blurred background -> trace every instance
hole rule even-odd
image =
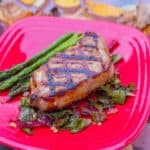
[[[50,16],[65,17],[72,18],[87,19],[106,20],[120,23],[132,26],[137,28],[144,32],[145,34],[149,36],[150,34],[150,0],[0,0],[0,34],[5,31],[8,27],[16,21],[23,18],[28,17],[35,15],[46,16]]]
[[[142,32],[150,39],[150,0],[0,0],[0,36],[10,26],[15,22],[23,18],[34,16],[54,16],[59,17],[79,19],[100,20],[104,20],[119,23],[130,26],[136,28]],[[147,123],[143,131],[142,132],[132,145],[128,146],[125,150],[133,150],[131,149],[140,150],[150,150],[150,123]],[[10,150],[10,148],[0,145],[0,150]]]

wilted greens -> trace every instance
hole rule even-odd
[[[89,126],[92,122],[97,124],[102,122],[107,118],[106,113],[106,111],[110,108],[114,107],[115,104],[124,104],[127,96],[132,95],[133,89],[134,91],[134,86],[130,84],[127,86],[123,86],[115,74],[115,76],[103,86],[100,88],[86,99],[75,104],[67,108],[61,110],[57,110],[52,112],[42,112],[31,107],[29,103],[29,97],[23,97],[20,103],[20,113],[19,117],[18,124],[26,133],[31,134],[33,128],[41,126],[54,127],[59,130],[68,130],[72,133],[76,133],[84,129]]]
[[[123,57],[119,54],[113,54],[112,57],[112,62],[115,63],[119,62],[122,58],[123,60]]]

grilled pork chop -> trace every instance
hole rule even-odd
[[[83,38],[74,46],[61,53],[58,53],[45,64],[40,67],[40,68],[33,72],[30,82],[31,86],[31,102],[30,102],[32,106],[38,108],[43,111],[58,109],[62,108],[73,103],[74,102],[82,99],[89,95],[92,91],[104,84],[105,84],[108,79],[112,76],[113,72],[113,67],[109,53],[102,39],[98,35],[94,33],[89,32],[84,34]]]

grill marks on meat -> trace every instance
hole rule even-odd
[[[99,75],[109,70],[111,63],[108,52],[105,47],[101,39],[94,33],[85,33],[83,38],[74,46],[70,48],[64,52],[57,54],[33,73],[31,79],[31,93],[32,91],[31,100],[31,104],[36,107],[40,108],[42,110],[46,110],[64,107],[72,102],[77,101],[77,97],[80,99],[88,95],[94,88],[90,90],[83,90],[85,96],[76,96],[74,91],[82,85],[82,83],[87,81],[95,78]],[[71,91],[71,95],[67,103],[67,97],[65,102],[61,101],[62,97],[64,98]],[[59,98],[62,104],[59,107]],[[76,95],[77,94],[81,93],[76,91]],[[46,106],[40,106],[42,105],[48,105]],[[85,88],[90,88],[88,87],[82,87]],[[107,77],[104,81],[108,79]]]

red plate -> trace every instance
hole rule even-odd
[[[137,86],[136,96],[128,99],[125,105],[121,106],[118,106],[119,112],[113,115],[109,115],[108,119],[100,126],[92,125],[84,131],[77,134],[70,134],[69,132],[65,131],[54,134],[48,128],[40,128],[36,129],[33,136],[27,135],[18,129],[16,129],[9,127],[9,120],[15,119],[18,114],[18,107],[19,97],[14,101],[4,104],[0,104],[0,141],[5,144],[18,148],[31,150],[36,149],[69,149],[73,150],[80,149],[92,150],[97,149],[118,149],[123,147],[132,142],[141,131],[147,119],[149,113],[150,101],[150,47],[148,41],[142,33],[134,29],[127,27],[106,22],[86,21],[72,20],[48,17],[35,17],[26,19],[15,24],[4,33],[0,40],[0,71],[11,67],[16,64],[26,60],[33,56],[38,52],[45,48],[47,48],[50,43],[65,33],[72,31],[77,32],[93,31],[103,36],[111,50],[115,53],[123,54],[124,60],[117,65],[117,70],[119,71],[121,80],[125,84],[132,82]],[[6,91],[0,95],[1,100],[6,98]]]

